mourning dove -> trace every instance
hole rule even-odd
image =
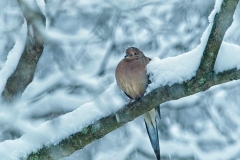
[[[121,60],[117,66],[115,74],[116,80],[119,87],[129,98],[133,100],[137,100],[142,96],[143,96],[146,90],[149,80],[148,81],[148,76],[146,70],[146,65],[149,63],[150,59],[144,55],[142,51],[141,52],[138,48],[132,47],[130,47],[126,49],[126,53],[125,57]],[[158,160],[160,160],[160,152],[158,135],[158,131],[156,123],[155,114],[156,116],[155,109],[153,109],[148,112],[144,114],[143,114],[147,130],[150,140],[152,146],[154,150],[156,156]]]

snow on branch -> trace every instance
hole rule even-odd
[[[220,13],[216,13],[215,18],[214,16],[214,21],[211,32],[208,39],[207,44],[203,53],[202,59],[196,76],[198,77],[202,77],[202,75],[213,71],[218,52],[222,43],[225,33],[233,21],[233,15],[239,0],[234,0],[232,1],[228,0],[224,0],[221,5],[220,9]],[[215,10],[216,8],[217,4],[216,6],[215,4]]]
[[[42,14],[35,1],[18,0],[18,3],[25,18],[27,22],[27,26],[28,30],[27,33],[27,37],[24,50],[22,54],[16,69],[13,74],[9,77],[5,86],[5,88],[2,94],[2,98],[4,102],[12,102],[20,97],[25,89],[32,80],[33,78],[35,69],[37,65],[39,59],[43,51],[43,44],[44,42],[42,34],[40,32],[40,27],[46,26],[45,25],[45,18],[43,14]]]
[[[197,76],[194,75],[181,83],[174,82],[171,86],[167,85],[150,90],[148,94],[138,101],[127,105],[115,113],[95,121],[94,123],[78,129],[79,131],[71,135],[67,135],[60,143],[48,145],[43,147],[36,152],[32,152],[26,159],[42,159],[46,160],[53,159],[59,159],[67,156],[71,154],[75,151],[81,149],[88,144],[104,136],[110,132],[118,128],[162,103],[172,100],[174,100],[191,95],[199,92],[208,90],[210,87],[234,80],[240,79],[240,71],[236,69],[228,70],[217,74],[213,72],[215,61],[225,33],[227,29],[231,24],[233,15],[239,0],[223,0],[222,4],[220,4],[218,10],[215,4],[215,13],[220,10],[217,14],[213,15],[214,18],[212,22],[212,26],[208,27],[209,35],[205,42],[202,38],[202,43],[205,43],[203,54],[199,69],[196,69],[197,73]],[[103,97],[105,101],[109,101],[109,97]],[[176,57],[179,60],[183,55]],[[216,1],[217,3],[221,1]]]

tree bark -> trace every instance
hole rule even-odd
[[[102,137],[112,131],[120,127],[139,116],[154,108],[162,103],[172,100],[174,100],[194,94],[208,89],[213,86],[234,80],[240,79],[240,71],[236,69],[229,70],[218,74],[215,74],[213,71],[214,64],[221,44],[225,33],[227,29],[231,24],[233,20],[233,15],[239,0],[223,0],[221,7],[221,11],[215,15],[214,22],[201,62],[199,69],[196,76],[187,82],[180,84],[174,84],[171,86],[166,86],[155,89],[144,97],[137,101],[133,103],[127,105],[116,113],[103,118],[93,124],[86,127],[81,131],[63,140],[57,145],[52,145],[44,147],[38,151],[29,155],[27,159],[29,160],[36,159],[48,160],[57,159],[68,156],[75,151],[81,149],[88,144]]]
[[[25,47],[18,64],[16,69],[12,75],[11,75],[7,81],[5,88],[2,94],[2,98],[4,102],[10,103],[16,100],[21,97],[22,94],[28,85],[32,81],[37,64],[40,57],[43,51],[43,46],[44,42],[42,34],[40,32],[39,26],[44,27],[45,25],[45,18],[43,14],[42,14],[35,1],[31,1],[31,5],[27,2],[23,0],[18,0],[18,3],[25,18],[27,22],[28,29],[26,42]]]
[[[226,0],[222,2],[220,13],[217,13],[214,18],[214,21],[212,30],[209,36],[207,44],[203,53],[203,55],[200,66],[197,72],[197,77],[201,76],[204,74],[211,72],[213,72],[213,70],[217,56],[219,50],[225,33],[231,23],[232,23],[233,19],[233,15],[235,10],[238,3],[238,0],[232,0],[234,1]]]

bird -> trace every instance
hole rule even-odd
[[[132,100],[138,100],[143,96],[150,81],[149,80],[148,75],[146,69],[147,64],[152,60],[148,57],[146,57],[142,51],[135,47],[130,47],[126,49],[125,53],[126,53],[124,57],[118,64],[115,71],[115,76],[117,83],[118,87]],[[157,160],[160,160],[160,151],[158,134],[158,130],[156,120],[156,110],[155,108],[144,114],[143,115],[147,131],[152,147],[157,158]],[[159,114],[160,117],[160,110],[157,110]]]

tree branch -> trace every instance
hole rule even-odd
[[[32,1],[30,6],[29,2],[22,0],[18,0],[19,5],[25,18],[27,22],[28,28],[27,37],[25,47],[20,59],[17,67],[13,74],[11,75],[7,81],[5,88],[2,94],[2,99],[6,102],[12,102],[20,97],[28,85],[32,81],[37,64],[40,57],[43,51],[43,44],[44,42],[43,37],[40,32],[39,25],[41,26],[45,26],[45,18],[43,14],[42,14],[35,1]]]
[[[224,0],[222,4],[221,5],[221,11],[215,15],[214,20],[213,27],[208,39],[207,44],[203,53],[203,56],[196,76],[199,77],[200,77],[205,74],[213,71],[214,66],[217,56],[219,50],[224,36],[226,31],[233,21],[233,15],[239,0]]]
[[[81,131],[63,140],[58,144],[44,147],[37,152],[29,155],[27,159],[30,160],[35,157],[38,157],[39,160],[56,160],[68,156],[75,151],[81,149],[88,144],[92,142],[101,138],[112,131],[135,119],[137,117],[141,115],[154,108],[160,104],[171,100],[175,100],[184,97],[189,96],[202,91],[205,91],[211,87],[220,84],[234,80],[240,79],[240,71],[236,69],[234,69],[218,74],[214,74],[206,76],[207,80],[206,84],[196,83],[192,84],[191,81],[181,84],[175,84],[171,86],[167,86],[155,89],[150,93],[138,101],[131,104],[127,105],[122,109],[116,113],[103,118],[100,120],[86,127]],[[201,81],[201,78],[198,78],[197,81]]]
[[[160,104],[171,100],[175,100],[184,97],[206,90],[213,86],[234,80],[240,79],[240,70],[234,69],[217,74],[213,73],[213,69],[214,65],[222,40],[227,29],[231,24],[234,11],[236,7],[239,0],[224,0],[222,6],[220,13],[215,15],[214,24],[205,49],[201,63],[200,67],[197,73],[197,76],[189,81],[182,84],[175,84],[171,86],[166,86],[158,88],[154,90],[138,101],[131,104],[127,105],[116,113],[103,118],[93,124],[86,127],[81,131],[63,140],[57,145],[52,145],[44,147],[37,152],[29,155],[27,159],[30,160],[35,158],[40,159],[48,160],[53,159],[59,159],[69,155],[75,151],[81,149],[88,144],[102,137],[112,131],[122,126],[128,122],[131,121],[137,117],[154,108]]]

